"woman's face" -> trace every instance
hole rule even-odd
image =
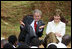
[[[60,16],[54,16],[54,20],[57,24],[60,20]]]
[[[34,15],[34,19],[35,21],[39,21],[41,17],[41,16],[39,13],[35,13]]]

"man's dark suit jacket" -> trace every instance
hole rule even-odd
[[[30,31],[29,27],[32,27],[30,25],[33,22],[34,19],[33,19],[33,16],[31,15],[26,16],[23,18],[23,20],[22,20],[25,25],[25,26],[22,25],[20,26],[20,35],[19,35],[19,39],[24,41],[24,39],[27,33],[29,33]],[[37,28],[36,28],[36,35],[37,37],[41,37],[43,35],[43,30],[45,29],[43,27],[41,31],[39,31],[40,29],[39,28],[41,26],[45,25],[44,22],[41,20],[38,21]],[[31,36],[34,36],[34,35],[31,35]],[[22,38],[23,37],[23,38]],[[22,38],[22,39],[21,38]]]

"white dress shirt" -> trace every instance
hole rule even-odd
[[[57,44],[58,49],[59,48],[66,48],[68,47],[64,44],[60,42]]]
[[[35,32],[34,25],[35,20],[32,20],[34,21],[30,24],[32,27],[34,32]]]
[[[34,33],[35,31],[34,25],[35,21],[35,20],[33,20],[33,21],[30,25],[32,26]],[[39,31],[42,31],[42,29],[39,29]],[[38,22],[35,23],[38,24]]]
[[[57,24],[54,23],[54,20],[50,22],[49,21],[47,25],[46,34],[49,34],[51,32],[56,33],[56,32],[61,34],[61,36],[64,36],[65,34],[65,23],[61,22],[61,21]],[[62,41],[62,37],[57,37],[57,39],[61,42]]]
[[[30,25],[32,26],[34,33],[35,31],[34,25],[35,21],[35,20],[33,20],[33,21]],[[38,24],[38,22],[35,23]]]

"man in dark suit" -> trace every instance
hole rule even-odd
[[[22,40],[26,42],[26,43],[30,42],[28,41],[34,37],[37,37],[38,38],[42,36],[43,34],[44,27],[45,25],[43,21],[39,19],[41,19],[42,12],[40,10],[36,9],[35,11],[34,9],[33,15],[29,15],[25,17],[24,17],[22,21],[20,21],[21,26],[20,27],[21,32],[20,33],[19,37],[19,41]]]

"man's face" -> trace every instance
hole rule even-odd
[[[38,13],[35,13],[33,17],[35,21],[39,21],[41,17],[42,16]]]

